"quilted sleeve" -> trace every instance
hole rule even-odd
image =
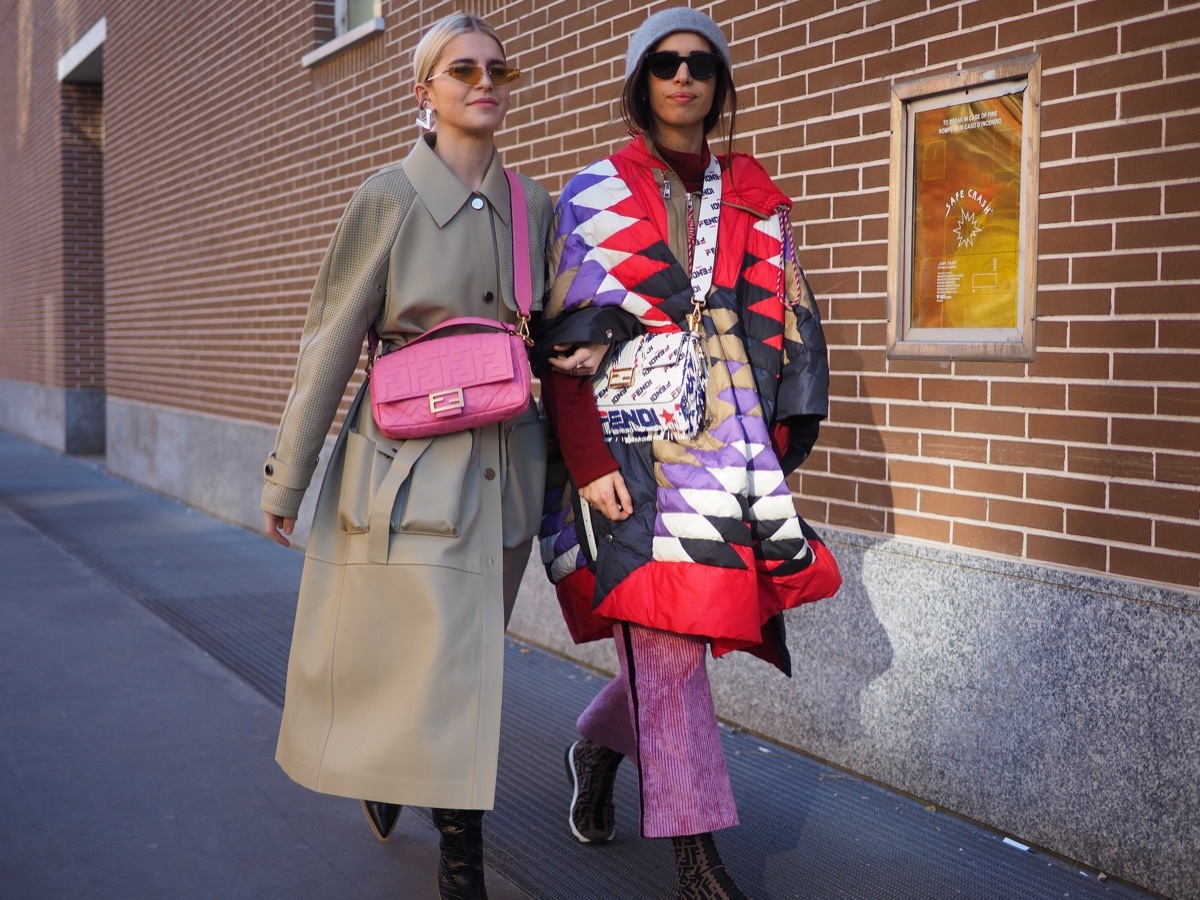
[[[579,222],[577,211],[571,199],[573,182],[569,181],[555,209],[549,233],[548,268],[551,281],[548,301],[545,308],[545,314],[548,319],[556,318],[563,313],[582,259],[586,257],[590,249],[584,237],[578,228]]]
[[[784,268],[786,297],[784,315],[783,365],[777,398],[776,421],[784,421],[798,416],[815,417],[817,422],[828,415],[829,366],[827,349],[821,325],[819,310],[796,255],[791,224],[785,213],[780,213],[783,244],[781,262]]]

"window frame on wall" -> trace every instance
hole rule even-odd
[[[332,16],[333,36],[302,57],[301,64],[306,68],[310,68],[368,41],[384,31],[386,23],[382,15],[382,0],[317,0],[318,20],[323,12],[327,24]]]
[[[895,359],[1033,360],[1036,350],[1037,241],[1040,151],[1040,55],[1033,55],[895,84],[892,89],[889,218],[887,357]],[[942,185],[922,188],[936,154],[941,154]]]
[[[381,0],[335,0],[335,25],[336,35],[340,37],[381,17]]]

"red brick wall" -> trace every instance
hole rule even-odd
[[[799,506],[813,522],[1186,587],[1200,587],[1200,109],[1200,2],[1196,0],[780,0],[725,0],[704,4],[729,34],[739,88],[740,148],[754,152],[793,198],[802,261],[822,304],[834,373],[830,421],[796,485]],[[109,0],[105,79],[107,376],[110,395],[265,423],[276,422],[290,379],[308,291],[334,223],[349,194],[367,173],[404,156],[415,135],[408,60],[421,28],[462,4],[384,0],[387,32],[363,46],[306,70],[299,61],[328,31],[328,3],[302,0],[263,5]],[[1038,353],[1033,363],[887,361],[885,357],[890,84],[1035,52],[1043,56]],[[627,36],[649,10],[672,3],[496,1],[467,4],[492,19],[524,73],[502,142],[506,159],[557,192],[566,176],[623,140],[614,112]],[[59,263],[51,248],[63,229],[40,205],[57,176],[53,165],[32,157],[1,190],[29,227],[4,226],[0,377],[21,377],[40,363],[37,273]],[[45,69],[94,22],[80,2],[54,53],[43,49],[30,110],[13,108],[22,87],[0,98],[5,123],[22,114],[44,134]],[[16,33],[13,10],[31,5],[0,1],[5,60]]]
[[[815,522],[1194,588],[1200,585],[1200,76],[1200,3],[1018,0],[761,3],[728,1],[705,5],[725,28],[738,72],[741,146],[757,155],[796,201],[794,217],[803,264],[822,304],[834,375],[830,419],[796,486],[800,509]],[[889,361],[885,356],[890,83],[1032,53],[1043,55],[1038,354],[1032,364]],[[553,185],[619,136],[611,101],[623,70],[624,37],[637,20],[626,4],[559,3],[529,15],[520,4],[497,7],[520,27],[511,49],[538,57],[542,46],[562,48],[543,62],[521,61],[532,77],[509,121],[508,158]]]
[[[926,4],[874,3],[808,21],[804,52],[813,55],[805,75],[806,101],[825,113],[792,127],[789,142],[804,145],[810,167],[793,193],[804,198],[796,216],[803,256],[816,291],[826,299],[836,394],[818,453],[799,482],[802,509],[816,520],[1040,561],[1193,587],[1200,585],[1200,346],[1197,248],[1200,243],[1200,150],[1199,7],[1196,3],[945,3],[917,16]],[[1038,356],[1033,364],[901,362],[884,359],[887,178],[886,80],[941,71],[959,53],[967,66],[1035,51],[1043,56]],[[859,58],[871,35],[882,32],[886,53]],[[837,81],[867,85],[842,92]]]
[[[0,125],[0,378],[60,387],[98,389],[103,387],[102,231],[99,166],[102,127],[99,98],[94,88],[59,84],[56,75],[57,60],[101,16],[99,1],[54,5],[6,2],[0,4]]]

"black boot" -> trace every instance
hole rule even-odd
[[[672,838],[679,876],[678,900],[751,900],[748,896],[738,888],[729,875],[716,849],[711,832]]]
[[[483,810],[459,810],[433,808],[433,821],[441,834],[440,845],[441,854],[437,876],[439,900],[487,900],[484,878],[482,834]]]
[[[583,843],[608,842],[615,836],[615,813],[613,797],[615,777],[624,755],[592,741],[582,740],[574,743],[566,750],[566,766],[573,790],[569,811],[569,825],[575,837]]]
[[[402,809],[401,805],[377,801],[362,800],[362,807],[372,831],[381,842],[386,842],[391,834]]]

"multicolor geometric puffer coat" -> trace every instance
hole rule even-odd
[[[835,594],[841,582],[835,560],[813,530],[797,516],[785,475],[803,459],[828,408],[828,362],[818,311],[791,249],[790,202],[753,158],[736,153],[723,169],[715,274],[702,319],[709,364],[707,399],[709,425],[695,439],[608,444],[633,499],[634,515],[620,523],[590,512],[597,549],[593,558],[578,522],[581,508],[564,466],[552,460],[541,537],[542,558],[576,642],[611,636],[611,622],[622,621],[711,638],[714,657],[736,649],[748,650],[790,672],[781,611]],[[571,179],[556,208],[550,266],[554,279],[541,345],[621,340],[646,331],[671,331],[683,327],[691,305],[691,274],[671,252],[663,180],[676,177],[637,137],[628,146]],[[787,430],[794,440],[778,449],[771,438]]]

